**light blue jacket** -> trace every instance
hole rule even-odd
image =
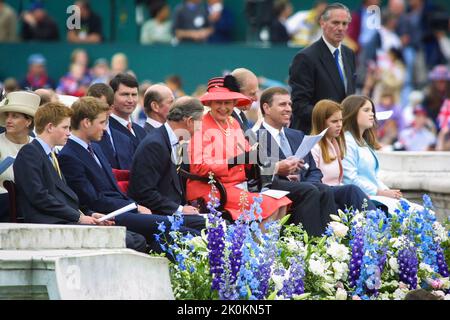
[[[346,143],[347,147],[346,151],[346,155],[342,162],[344,171],[344,176],[343,180],[344,184],[353,184],[359,186],[367,195],[376,195],[379,189],[384,190],[389,188],[378,178],[379,162],[374,150],[367,146],[363,147],[359,146],[351,133],[347,131],[345,134]]]

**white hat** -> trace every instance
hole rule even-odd
[[[40,96],[32,92],[22,91],[9,92],[4,99],[0,103],[0,125],[4,127],[6,118],[5,113],[8,112],[16,112],[25,114],[34,117],[40,103]]]

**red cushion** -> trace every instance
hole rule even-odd
[[[126,194],[127,193],[128,185],[129,187],[129,182],[127,181],[118,181],[118,185],[122,192]]]
[[[112,169],[115,177],[118,182],[123,181],[127,181],[129,180],[130,172],[129,170],[126,170]]]

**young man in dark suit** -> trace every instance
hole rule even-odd
[[[294,58],[289,70],[289,84],[292,89],[293,115],[290,127],[302,131],[308,135],[311,130],[312,109],[317,102],[323,99],[330,99],[339,103],[347,96],[355,93],[356,79],[355,54],[351,49],[342,44],[352,17],[347,7],[339,3],[335,3],[327,6],[320,19],[320,24],[323,31],[322,38],[299,52]]]
[[[107,119],[109,106],[98,99],[93,97],[82,97],[72,105],[73,114],[71,118],[72,134],[67,143],[61,151],[58,158],[63,173],[69,186],[74,190],[80,199],[81,207],[87,207],[102,213],[108,213],[136,202],[121,192],[113,176],[112,170],[107,160],[98,146],[92,144],[92,141],[100,141]],[[164,223],[168,226],[169,222],[166,216],[154,214],[146,207],[138,205],[136,210],[119,215],[115,219],[116,224],[125,226],[130,230],[143,235],[152,249],[158,250],[158,246],[154,241],[154,234],[158,234],[158,223]],[[194,234],[199,234],[199,230],[182,228],[182,232],[190,232]]]
[[[19,214],[23,216],[28,223],[69,224],[113,225],[112,221],[101,222],[97,220],[104,215],[93,211],[91,208],[84,208],[84,213],[79,210],[79,200],[75,192],[68,186],[64,177],[61,172],[54,150],[55,146],[61,146],[65,145],[70,134],[70,118],[72,110],[60,103],[49,103],[39,108],[34,118],[37,137],[29,144],[24,146],[19,152],[13,166],[17,191],[17,199]],[[144,252],[146,247],[145,239],[137,234],[127,232],[126,237],[127,247]]]
[[[115,129],[127,135],[132,141],[135,150],[139,144],[145,137],[147,133],[141,126],[131,121],[131,115],[136,108],[138,101],[138,89],[139,85],[135,77],[126,73],[119,73],[110,81],[110,85],[114,92],[114,101],[109,122],[110,127]]]
[[[123,133],[111,127],[108,121],[101,140],[94,142],[100,146],[104,154],[107,158],[112,168],[116,169],[127,170],[131,169],[132,160],[134,152],[134,148],[130,137]],[[110,106],[110,113],[114,102],[114,93],[112,89],[109,85],[102,83],[97,83],[89,86],[86,96],[92,96],[98,98]]]
[[[162,126],[152,131],[141,144],[136,151],[131,171],[128,194],[140,204],[151,207],[156,212],[166,215],[171,215],[177,212],[183,213],[187,225],[197,225],[202,217],[198,215],[198,210],[192,206],[186,205],[184,194],[180,179],[177,173],[177,166],[181,163],[181,159],[188,158],[187,149],[182,147],[187,145],[181,143],[190,139],[194,132],[194,121],[201,121],[203,113],[203,106],[199,100],[191,97],[181,97],[175,101],[168,115],[167,122]],[[183,148],[184,154],[182,155],[179,147]]]

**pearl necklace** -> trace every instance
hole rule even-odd
[[[218,126],[219,128],[225,136],[230,136],[231,134],[230,123],[229,125],[228,119],[226,120],[227,126],[227,127],[225,130],[222,126],[214,117],[212,117]]]

